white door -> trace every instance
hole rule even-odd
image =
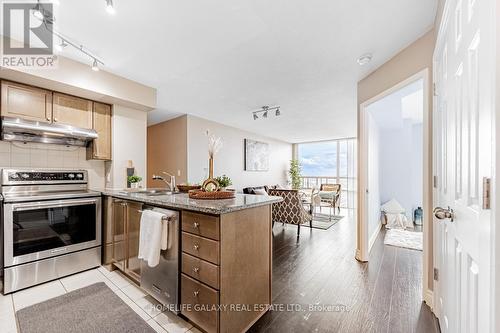
[[[494,108],[495,61],[494,56],[495,0],[447,0],[443,20],[434,55],[434,80],[435,84],[434,113],[434,154],[435,158],[434,173],[437,177],[434,190],[434,205],[453,210],[454,219],[434,219],[434,264],[438,271],[438,280],[434,281],[435,303],[434,307],[443,332],[494,332],[491,324],[492,308],[491,251],[492,247],[491,232],[491,213],[483,199],[483,180],[491,178],[493,173],[492,160],[492,127]]]

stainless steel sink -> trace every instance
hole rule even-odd
[[[167,189],[146,189],[144,190],[139,191],[136,193],[143,194],[149,196],[172,195],[173,194],[179,193],[177,192],[173,192]]]

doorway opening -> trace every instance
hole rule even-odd
[[[389,245],[409,248],[422,251],[423,247],[422,227],[423,201],[423,80],[419,79],[371,104],[366,109],[366,127],[368,138],[368,174],[367,213],[369,240],[369,248],[371,248],[381,228],[387,229],[385,236],[385,243]]]
[[[429,284],[429,267],[432,267],[431,228],[432,215],[431,208],[432,200],[431,127],[429,105],[429,70],[425,69],[360,105],[359,115],[358,220],[356,259],[369,262],[370,250],[378,236],[385,237],[385,244],[422,251],[423,268],[422,273],[422,297],[432,309],[432,293]],[[384,235],[379,235],[381,229]]]

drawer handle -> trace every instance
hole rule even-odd
[[[194,222],[193,224],[194,228],[199,228],[199,224],[200,225],[198,222]]]
[[[200,269],[199,267],[194,267],[193,270],[193,272],[198,273]]]
[[[194,291],[193,294],[195,297],[198,297],[199,293],[199,291]]]
[[[196,244],[193,246],[194,250],[199,250],[199,246],[200,245]]]

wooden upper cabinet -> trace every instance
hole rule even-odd
[[[92,127],[92,101],[77,97],[54,92],[53,95],[53,123],[70,125],[75,127],[91,129]]]
[[[93,102],[93,115],[92,128],[98,133],[98,138],[93,140],[87,148],[87,159],[111,160],[111,148],[112,134],[111,121],[112,113],[110,105],[96,102]]]
[[[52,92],[47,90],[42,89],[11,82],[5,81],[1,81],[1,115],[3,116],[19,118],[35,121],[50,123],[52,119]]]

